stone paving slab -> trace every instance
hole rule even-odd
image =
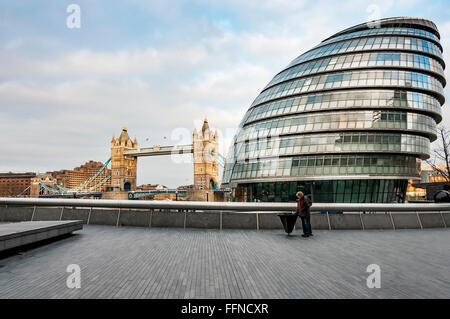
[[[82,221],[29,221],[27,222],[21,222],[0,224],[0,251],[9,249],[29,244],[39,241],[70,233],[76,230],[82,229]]]
[[[300,229],[288,236],[281,230],[209,230],[165,228],[117,227],[87,225],[82,232],[68,238],[0,260],[0,298],[296,298],[450,298],[450,232],[446,229],[402,230],[345,230],[339,231],[315,230],[314,237],[302,238]],[[66,271],[68,264],[78,264],[81,269],[81,289],[70,289],[65,285],[69,275]],[[369,264],[378,264],[381,269],[381,288],[369,289],[366,284],[368,274],[366,270]]]

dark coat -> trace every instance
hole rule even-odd
[[[312,204],[312,202],[309,196],[304,195],[300,200],[298,198],[297,201],[297,206],[298,208],[298,201],[300,201],[301,208],[300,211],[297,207],[297,213],[300,217],[310,217],[310,207]]]

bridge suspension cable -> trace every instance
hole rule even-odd
[[[41,187],[42,188],[52,193],[63,193],[60,190],[52,188],[46,185],[41,182],[39,182],[39,184]]]
[[[90,187],[87,191],[88,192],[93,192],[97,190],[98,189],[99,191],[104,184],[105,184],[111,179],[111,175],[108,175],[103,178],[103,179],[99,181],[94,185]]]
[[[30,189],[31,185],[30,185],[26,187],[20,194],[16,195],[16,197],[20,197],[22,195],[29,189]]]
[[[49,186],[39,182],[41,189],[44,189],[51,193],[56,194],[62,194],[84,192],[89,192],[96,189],[100,188],[110,180],[111,176],[107,175],[99,180],[99,176],[104,172],[111,160],[111,158],[109,158],[94,174],[84,181],[78,185],[72,188],[67,188],[60,185],[56,183],[54,184],[55,188]]]
[[[55,184],[55,186],[63,190],[63,192],[77,192],[81,190],[85,189],[104,171],[111,160],[111,158],[109,158],[97,171],[97,172],[87,179],[78,185],[70,189],[65,188],[61,185]]]
[[[226,159],[223,155],[219,153],[215,154],[210,150],[209,152],[210,154],[216,161],[221,167],[224,167],[226,160]]]

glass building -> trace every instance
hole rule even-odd
[[[228,154],[223,177],[223,186],[232,188],[235,201],[293,201],[298,190],[310,195],[314,202],[388,203],[404,201],[408,180],[419,179],[420,161],[429,158],[431,141],[436,140],[436,124],[441,121],[441,107],[444,103],[443,88],[446,83],[444,76],[444,64],[438,29],[432,21],[416,18],[388,18],[369,23],[360,24],[340,32],[324,40],[320,44],[296,58],[272,79],[252,103],[240,124]]]

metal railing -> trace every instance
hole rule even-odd
[[[44,198],[0,198],[0,206],[34,206],[59,207],[121,208],[182,210],[197,211],[211,210],[216,211],[267,212],[294,211],[296,208],[296,203],[277,202],[252,203],[254,202],[209,202],[187,201],[155,201],[140,200],[136,201],[124,200],[78,199]],[[428,212],[445,211],[450,212],[450,203],[426,203],[420,204],[416,203],[392,204],[326,203],[314,203],[311,207],[311,212],[419,212]]]

